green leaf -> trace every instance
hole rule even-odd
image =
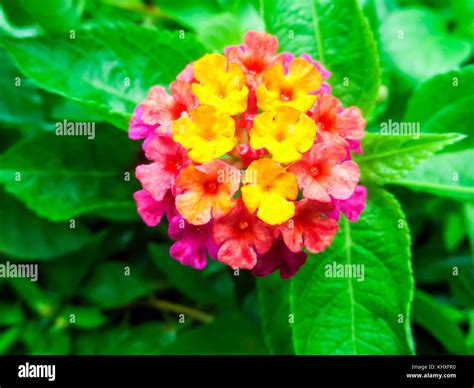
[[[20,1],[2,1],[1,7],[1,11],[3,11],[4,15],[8,21],[16,26],[27,26],[35,23],[35,18],[25,12]]]
[[[330,1],[308,0],[262,0],[264,19],[267,31],[277,36],[282,50],[292,52],[296,55],[306,52],[321,62],[333,75],[328,79],[333,89],[333,94],[341,100],[345,106],[357,105],[367,117],[373,110],[379,89],[380,79],[379,61],[375,41],[367,21],[362,12],[356,0],[338,0]]]
[[[381,74],[380,85],[375,108],[368,120],[367,126],[369,127],[372,122],[376,122],[380,115],[384,113],[387,109],[391,99],[391,89],[390,91],[391,77],[390,70],[386,63],[387,61],[386,56],[383,51],[380,36],[379,28],[383,20],[387,17],[388,13],[397,8],[396,0],[359,0],[361,6],[370,26],[377,44],[377,49],[380,54],[380,60]]]
[[[0,326],[5,326],[16,325],[20,323],[24,320],[24,314],[20,304],[18,303],[12,304],[8,304],[0,301]]]
[[[103,259],[107,256],[104,251],[106,232],[104,232],[94,235],[90,242],[79,250],[68,255],[56,258],[47,262],[42,265],[42,275],[48,290],[56,293],[67,299],[75,295],[81,283],[85,278],[95,262],[99,259]]]
[[[106,21],[117,20],[138,23],[153,23],[156,27],[160,27],[169,21],[163,19],[160,11],[146,4],[141,0],[109,0],[97,2],[90,0],[86,2],[86,7],[85,12],[91,16],[94,21]]]
[[[453,269],[454,275],[448,278],[452,294],[456,300],[458,304],[465,307],[474,308],[474,259],[472,256],[470,262],[465,266],[460,266]],[[458,272],[454,272],[455,270]]]
[[[471,253],[473,258],[474,256],[474,203],[470,202],[472,203],[466,203],[463,205],[463,209],[464,217],[467,233],[469,240],[471,248]]]
[[[251,321],[261,323],[261,318],[260,309],[257,291],[258,290],[254,289],[248,292],[240,303],[241,307],[241,312],[251,320]]]
[[[199,39],[209,48],[220,53],[226,46],[231,45],[240,44],[243,36],[245,32],[252,29],[257,30],[263,30],[263,21],[252,1],[248,0],[236,0],[232,1],[222,0],[205,0],[198,3],[193,0],[183,0],[179,2],[171,0],[157,0],[157,4],[160,10],[173,20],[194,31]]]
[[[61,121],[66,120],[70,121],[89,122],[100,122],[107,121],[107,117],[96,112],[90,112],[89,108],[76,101],[59,97],[55,95],[51,95],[55,97],[60,101],[56,101],[51,110],[51,114],[52,118]],[[55,128],[52,125],[51,128]]]
[[[422,132],[433,133],[445,133],[447,130],[470,135],[466,140],[459,144],[465,147],[474,147],[474,140],[472,136],[474,129],[473,123],[471,119],[472,107],[474,104],[474,97],[472,94],[472,86],[474,83],[474,66],[469,66],[464,68],[436,76],[422,83],[415,91],[408,102],[407,109],[405,113],[404,121],[407,122],[419,123]]]
[[[290,282],[282,280],[277,274],[257,279],[257,286],[260,310],[260,314],[263,328],[265,343],[271,354],[294,354],[294,348],[292,343],[291,318],[291,313],[289,297],[290,293]]]
[[[297,354],[413,354],[413,346],[410,331],[410,306],[413,293],[413,280],[410,259],[410,236],[404,215],[396,199],[389,193],[379,188],[369,186],[367,206],[358,222],[351,224],[344,218],[341,222],[341,228],[332,245],[320,254],[310,256],[308,261],[292,280],[290,303],[294,314],[293,333],[293,340]],[[349,267],[354,272],[348,273]]]
[[[263,31],[265,27],[264,22],[262,16],[260,12],[261,8],[260,0],[220,0],[224,8],[230,10],[238,19],[241,30],[243,33],[249,30]]]
[[[474,40],[474,2],[471,0],[453,0],[451,3],[456,27],[456,31],[459,35],[471,40],[472,43]]]
[[[470,351],[470,354],[474,354],[474,310],[469,311],[469,331],[468,336],[466,341],[466,345],[467,345]]]
[[[225,46],[234,45],[241,43],[243,33],[241,30],[238,19],[230,13],[227,12],[214,15],[211,15],[199,24],[199,28],[195,30],[199,39],[210,49],[216,52],[221,52]]]
[[[438,310],[448,319],[457,325],[461,325],[467,322],[469,318],[467,312],[456,307],[450,304],[443,302],[443,299],[437,300],[428,294],[429,297],[437,303],[438,303]],[[416,294],[420,293],[426,295],[423,291],[416,290]],[[415,294],[415,299],[419,298]]]
[[[418,165],[422,161],[428,158],[434,153],[442,149],[446,146],[463,139],[466,136],[452,133],[435,135],[431,134],[416,134],[414,131],[413,135],[395,135],[375,134],[367,133],[362,141],[363,155],[353,157],[360,167],[362,179],[375,182],[381,184],[389,183],[393,180],[403,176]]]
[[[468,150],[442,154],[434,156],[400,179],[394,180],[391,184],[401,185],[416,191],[420,191],[434,194],[439,196],[461,200],[474,200],[474,170],[471,163],[474,159],[474,150]]]
[[[79,23],[84,9],[85,0],[50,0],[46,1],[40,0],[18,0],[23,10],[23,12],[31,16],[35,22],[36,22],[46,30],[54,32],[65,32],[72,28],[76,27]]]
[[[47,260],[71,252],[76,251],[90,241],[91,236],[89,232],[81,223],[77,222],[74,228],[70,228],[69,222],[51,222],[43,218],[39,217],[10,195],[0,189],[0,203],[2,204],[0,208],[0,252],[8,255],[13,259]]]
[[[444,224],[443,233],[443,238],[447,252],[452,252],[456,249],[463,240],[466,235],[466,229],[465,231],[462,215],[463,214],[455,212],[451,212],[446,215],[446,219]]]
[[[239,314],[232,314],[230,315],[218,317],[213,323],[200,326],[200,327],[183,332],[178,336],[176,341],[164,349],[164,354],[171,355],[246,355],[252,354],[257,355],[265,354],[264,345],[262,341],[262,335],[258,327],[243,316]]]
[[[2,50],[0,50],[0,87],[2,91],[0,95],[0,123],[10,126],[16,129],[20,129],[24,126],[34,127],[37,129],[45,121],[41,109],[41,97],[36,86],[31,81],[24,78],[16,68],[7,54]]]
[[[394,11],[397,7],[397,0],[359,0],[364,13],[367,18],[375,36],[378,38],[379,36],[379,27],[382,21],[387,17],[389,13]]]
[[[123,129],[128,129],[128,121],[135,106],[145,98],[149,88],[157,84],[168,85],[188,63],[198,58],[204,53],[204,49],[191,34],[187,33],[184,39],[180,39],[178,32],[161,31],[131,24],[111,24],[109,25],[97,25],[90,28],[76,31],[74,40],[70,36],[56,37],[49,36],[17,40],[4,36],[0,38],[0,43],[13,57],[22,72],[44,89],[82,103],[92,114],[97,114]]]
[[[137,207],[135,201],[129,201],[110,208],[105,209],[91,212],[87,214],[108,220],[116,222],[127,222],[140,221],[141,219],[137,211]]]
[[[101,313],[100,309],[94,307],[74,306],[67,306],[56,319],[57,325],[61,326],[65,326],[75,327],[83,329],[94,329],[104,324],[107,320],[106,316]]]
[[[469,43],[461,39],[448,35],[448,23],[441,14],[424,8],[415,8],[411,9],[402,9],[390,13],[383,23],[380,31],[384,49],[389,56],[395,68],[400,72],[412,83],[428,79],[434,75],[458,68],[459,65],[469,58],[471,51]]]
[[[52,327],[45,327],[44,324],[36,322],[30,322],[22,327],[20,339],[29,350],[27,354],[34,355],[65,355],[69,354],[71,347],[71,338],[68,332]]]
[[[202,272],[181,264],[169,255],[169,245],[149,244],[149,251],[155,265],[162,272],[172,285],[190,299],[203,304],[211,304],[215,303],[229,306],[233,306],[236,302],[236,298],[233,281],[229,271],[222,264],[211,261]]]
[[[134,327],[122,326],[116,327],[110,330],[92,334],[81,335],[76,345],[76,351],[78,354],[91,355],[158,355],[162,353],[162,349],[174,341],[176,337],[176,331],[174,327],[159,323],[149,322]]]
[[[21,7],[17,2],[9,1],[9,6],[5,7],[3,4],[0,8],[0,27],[1,33],[11,36],[21,38],[35,36],[43,32],[40,26],[36,24],[31,24],[35,21],[24,12],[21,12]]]
[[[465,341],[465,336],[459,327],[449,314],[449,307],[447,312],[445,306],[429,295],[422,291],[416,290],[415,296],[412,307],[413,317],[413,321],[417,324],[421,326],[436,338],[446,349],[453,354],[467,354],[468,350]]]
[[[117,262],[108,262],[100,265],[96,268],[82,291],[82,295],[88,300],[100,306],[107,308],[122,306],[132,302],[146,295],[150,292],[145,285],[143,279],[135,272],[133,267],[128,266],[126,263],[122,264]]]
[[[57,136],[53,133],[44,133],[16,144],[0,157],[0,183],[4,184],[7,191],[14,195],[41,216],[57,221],[68,220],[87,212],[108,209],[133,203],[132,195],[138,183],[132,178],[127,180],[125,176],[133,176],[133,167],[139,150],[136,144],[130,141],[125,134],[111,129],[101,128],[96,131],[93,141],[84,136]]]
[[[22,278],[13,278],[9,279],[9,283],[20,299],[26,303],[29,308],[41,317],[51,318],[57,309],[58,303],[58,297],[55,295],[47,292],[40,288],[36,282],[32,282],[28,279]]]
[[[453,277],[453,272],[455,268],[466,268],[472,265],[471,262],[471,258],[469,255],[438,258],[434,255],[430,255],[428,252],[424,254],[420,254],[421,257],[418,257],[414,264],[414,271],[417,282],[423,284],[430,284],[444,282]]]
[[[22,134],[18,131],[12,130],[14,131],[6,130],[0,130],[0,154],[4,152],[15,143],[18,141],[22,138]]]
[[[178,3],[171,0],[157,0],[156,3],[160,10],[173,19],[185,26],[192,29],[202,24],[206,23],[207,19],[224,11],[219,0],[204,0],[197,3],[193,0],[183,0]]]
[[[20,327],[12,327],[0,333],[0,354],[6,354],[10,347],[15,343],[19,336],[21,331]]]

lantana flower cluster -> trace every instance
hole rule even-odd
[[[148,226],[156,226],[166,214],[169,224],[169,235],[174,242],[169,254],[183,264],[199,269],[206,267],[208,256],[233,268],[249,269],[257,276],[265,276],[279,269],[282,278],[292,277],[307,260],[307,252],[319,253],[331,244],[336,233],[341,211],[352,222],[356,221],[365,206],[366,189],[358,184],[360,176],[358,165],[351,159],[351,151],[360,152],[360,139],[364,136],[365,122],[358,107],[344,108],[338,99],[330,94],[331,90],[326,81],[331,74],[306,53],[298,57],[286,52],[277,54],[278,42],[275,37],[266,33],[251,31],[246,34],[242,45],[227,47],[224,55],[208,54],[187,66],[169,86],[169,92],[161,86],[153,87],[144,101],[136,107],[130,123],[129,137],[133,139],[144,139],[143,148],[149,163],[136,167],[136,176],[144,188],[134,194],[140,216]]]

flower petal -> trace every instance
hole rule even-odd
[[[141,165],[137,166],[136,171],[136,177],[141,183],[144,189],[157,201],[161,201],[172,185],[172,181],[173,177],[171,173],[163,169],[161,165],[155,162],[147,165]]]
[[[296,209],[295,216],[281,227],[282,236],[288,248],[294,252],[299,252],[305,246],[311,253],[318,253],[322,251],[331,244],[334,237],[338,229],[338,223],[326,214],[333,209],[331,204],[304,199],[296,203]]]
[[[252,269],[255,265],[257,261],[257,255],[254,249],[248,244],[243,244],[237,241],[233,240],[226,240],[220,248],[218,252],[218,260],[223,263],[230,266],[232,268],[248,269]]]
[[[307,260],[307,254],[303,251],[296,253],[290,251],[286,246],[281,237],[275,241],[275,242],[270,250],[266,254],[259,257],[257,263],[252,272],[256,276],[266,276],[272,273],[278,269],[280,269],[280,274],[281,278],[286,279],[290,278],[296,274],[296,273]]]
[[[144,190],[140,190],[134,194],[134,198],[137,204],[137,209],[139,214],[145,223],[149,226],[155,226],[160,223],[162,218],[165,213],[170,212],[170,208],[172,205],[172,198],[165,196],[162,201],[158,201],[154,200],[152,196],[148,192]]]

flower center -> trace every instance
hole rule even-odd
[[[198,226],[197,225],[194,229],[197,233],[204,234],[207,232],[205,228]]]
[[[207,182],[205,185],[205,189],[207,193],[211,194],[215,194],[217,192],[218,186],[216,182],[212,181],[213,182]]]
[[[275,137],[278,142],[281,142],[286,139],[286,134],[283,130],[282,132],[277,133]]]
[[[173,110],[172,111],[172,115],[175,120],[179,119],[183,114],[187,112],[187,108],[184,104],[176,103]]]
[[[319,170],[316,166],[312,166],[310,169],[310,172],[313,177],[318,175],[319,171]]]
[[[167,170],[172,172],[176,172],[179,171],[182,166],[181,161],[177,160],[170,160],[167,164]]]
[[[280,99],[285,102],[286,102],[292,99],[292,91],[290,90],[282,90],[280,95]]]
[[[253,76],[254,76],[261,72],[265,69],[265,63],[266,65],[265,59],[261,58],[255,58],[251,56],[247,56],[246,61],[245,59],[244,64],[247,69],[249,74]]]
[[[246,230],[244,229],[248,228],[248,222],[246,221],[241,221],[239,224],[239,228],[242,230]]]
[[[217,93],[219,98],[224,99],[226,96],[226,91],[227,85],[225,84],[220,84],[218,88],[218,93]]]

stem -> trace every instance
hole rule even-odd
[[[108,0],[102,0],[102,2],[110,6],[134,12],[138,12],[144,15],[147,15],[152,17],[161,18],[166,18],[164,14],[159,10],[157,6],[154,5],[138,4],[132,2],[128,4],[126,3],[116,3],[112,1]]]
[[[214,320],[213,316],[194,308],[187,306],[175,303],[166,300],[156,299],[147,301],[143,304],[159,309],[171,312],[178,314],[183,314],[188,316],[198,321],[205,323],[210,323]]]

